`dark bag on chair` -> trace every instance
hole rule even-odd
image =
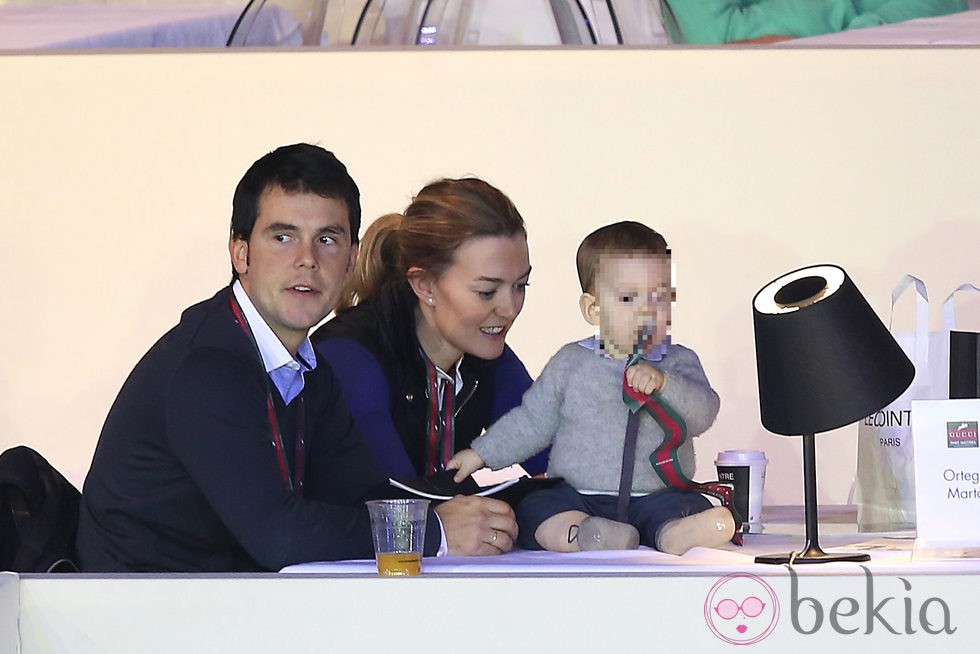
[[[24,446],[19,446],[0,453],[0,570],[19,572],[40,572],[77,571],[74,561],[74,544],[78,521],[80,492],[36,451]]]

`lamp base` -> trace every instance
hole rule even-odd
[[[755,558],[755,563],[783,565],[840,562],[865,562],[871,560],[867,553],[826,553],[820,548],[818,536],[818,522],[815,453],[815,441],[813,433],[803,433],[804,502],[806,543],[800,552],[791,552],[786,554],[764,555]]]
[[[815,552],[806,551],[798,554],[794,553],[765,555],[757,556],[754,563],[767,564],[784,565],[842,562],[865,562],[870,560],[870,555],[863,553],[827,553],[819,550]]]

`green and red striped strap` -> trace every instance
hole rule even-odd
[[[684,472],[679,461],[678,450],[687,439],[687,429],[685,420],[657,393],[647,395],[633,389],[627,381],[624,369],[623,386],[623,398],[630,412],[635,413],[644,410],[660,425],[665,435],[664,440],[650,456],[650,461],[656,473],[667,486],[687,491],[695,491],[714,497],[732,512],[736,527],[732,542],[742,545],[742,520],[733,504],[733,489],[729,485],[719,482],[694,482]],[[641,359],[638,355],[633,355],[626,367],[627,369]]]

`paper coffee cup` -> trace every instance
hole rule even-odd
[[[768,462],[764,452],[756,450],[729,450],[719,452],[715,461],[719,481],[733,484],[733,506],[743,521],[742,531],[749,533],[762,533],[764,528],[761,518],[766,467]]]

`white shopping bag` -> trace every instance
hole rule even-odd
[[[859,425],[855,494],[858,528],[862,532],[915,530],[915,496],[913,446],[911,424],[911,401],[926,399],[949,399],[949,358],[950,332],[955,326],[954,296],[961,291],[980,291],[971,284],[961,285],[948,296],[942,307],[943,322],[941,331],[931,333],[928,328],[929,314],[928,296],[924,283],[913,275],[905,275],[892,292],[892,314],[897,300],[910,285],[914,285],[916,292],[916,328],[914,333],[892,333],[896,340],[915,365],[916,373],[910,388],[892,403],[863,420]]]

